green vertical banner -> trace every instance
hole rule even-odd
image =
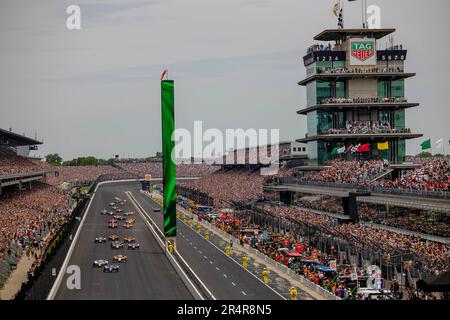
[[[164,233],[166,237],[172,237],[176,236],[176,168],[172,155],[174,151],[174,141],[172,140],[172,136],[175,129],[174,118],[174,80],[161,80],[161,104],[162,126],[162,141],[163,163],[163,206],[164,228]]]

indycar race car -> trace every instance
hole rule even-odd
[[[101,215],[105,215],[109,212],[105,209],[104,209],[101,211]]]
[[[138,243],[129,243],[128,245],[128,249],[131,250],[136,250],[140,249],[140,244]]]
[[[114,205],[115,207],[115,203],[113,202],[108,204],[110,205],[109,206],[113,207]]]
[[[113,229],[118,227],[117,223],[115,221],[114,223],[110,223],[108,224],[108,228],[112,228]]]
[[[125,223],[123,226],[124,228],[129,229],[133,227],[133,225],[131,224]]]
[[[111,243],[111,247],[115,249],[118,249],[123,248],[124,244],[118,241],[115,241]]]
[[[107,260],[99,259],[101,260],[96,260],[93,262],[93,266],[96,267],[102,267],[108,265],[108,261]]]
[[[128,219],[124,222],[127,224],[133,224],[135,221],[135,219]]]
[[[111,273],[118,272],[119,270],[119,266],[117,265],[105,265],[103,271],[106,272]]]
[[[124,216],[129,216],[134,215],[134,212],[126,212],[125,211]]]
[[[106,238],[104,237],[100,236],[95,238],[95,243],[102,243],[106,242]]]
[[[118,215],[116,215],[115,214],[114,219],[119,220],[125,220],[125,217]]]
[[[124,212],[123,211],[123,209],[122,209],[119,208],[114,210],[118,213]]]
[[[119,236],[114,234],[112,235],[111,235],[107,238],[111,241],[115,241],[119,240]]]
[[[136,238],[135,240],[135,237],[129,236],[125,237],[124,236],[124,241],[128,243],[135,242]]]
[[[123,255],[117,255],[113,257],[113,261],[116,262],[126,262],[127,260],[127,256]]]

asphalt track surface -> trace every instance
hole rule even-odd
[[[68,289],[66,283],[69,275],[65,274],[54,299],[74,300],[78,299],[193,299],[191,294],[170,263],[140,214],[137,213],[135,208],[123,191],[129,190],[130,183],[100,184],[90,207],[73,252],[69,261],[69,265],[76,265],[80,267],[81,275],[81,289]],[[108,204],[113,201],[115,196],[128,201],[122,208],[126,211],[134,211],[136,221],[132,229],[123,229],[123,221],[119,221],[118,229],[108,229],[107,223],[111,216],[99,214],[101,210],[110,208]],[[125,243],[124,249],[112,249],[109,241],[101,244],[94,243],[95,237],[102,236],[107,237],[112,234],[117,234],[122,241],[125,236],[134,236],[141,247],[140,250],[128,250]],[[128,255],[128,261],[123,263],[117,263],[121,270],[117,273],[104,273],[102,269],[93,267],[93,260],[104,259],[112,262],[113,256],[118,254]],[[137,182],[134,187],[140,187]]]
[[[277,300],[282,299],[278,294],[253,275],[227,256],[219,249],[207,241],[194,230],[177,220],[177,250],[205,285],[209,289],[216,299],[245,300]],[[163,220],[161,212],[154,212],[153,209],[161,207],[157,203],[152,200],[146,195],[140,192],[140,184],[136,184],[130,183],[127,187],[137,201],[162,231]]]

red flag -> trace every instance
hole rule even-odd
[[[357,152],[359,153],[364,152],[368,152],[370,149],[370,144],[366,143],[367,144],[363,144],[358,147]]]

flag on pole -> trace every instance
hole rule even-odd
[[[343,7],[341,7],[339,11],[338,23],[338,27],[339,29],[343,29],[344,28],[343,13]]]
[[[422,150],[431,149],[431,139],[428,139],[424,141],[421,144],[421,146]]]
[[[366,152],[370,151],[370,144],[366,143],[367,144],[360,145],[357,150],[358,153]]]
[[[435,144],[436,144],[437,147],[442,147],[443,141],[442,137],[441,139],[437,140]]]
[[[336,0],[333,6],[333,7],[332,11],[334,16],[337,17],[338,17],[338,15],[340,7],[340,0]]]
[[[386,142],[380,143],[377,144],[377,149],[380,150],[388,150],[389,148],[389,144],[387,140]]]
[[[339,147],[336,147],[332,150],[331,155],[337,155],[338,153]]]
[[[345,152],[346,150],[345,146],[343,146],[337,150],[338,154],[341,154]]]
[[[358,144],[357,145],[352,147],[351,149],[351,153],[353,153],[357,152],[358,148],[362,145],[360,143]]]

